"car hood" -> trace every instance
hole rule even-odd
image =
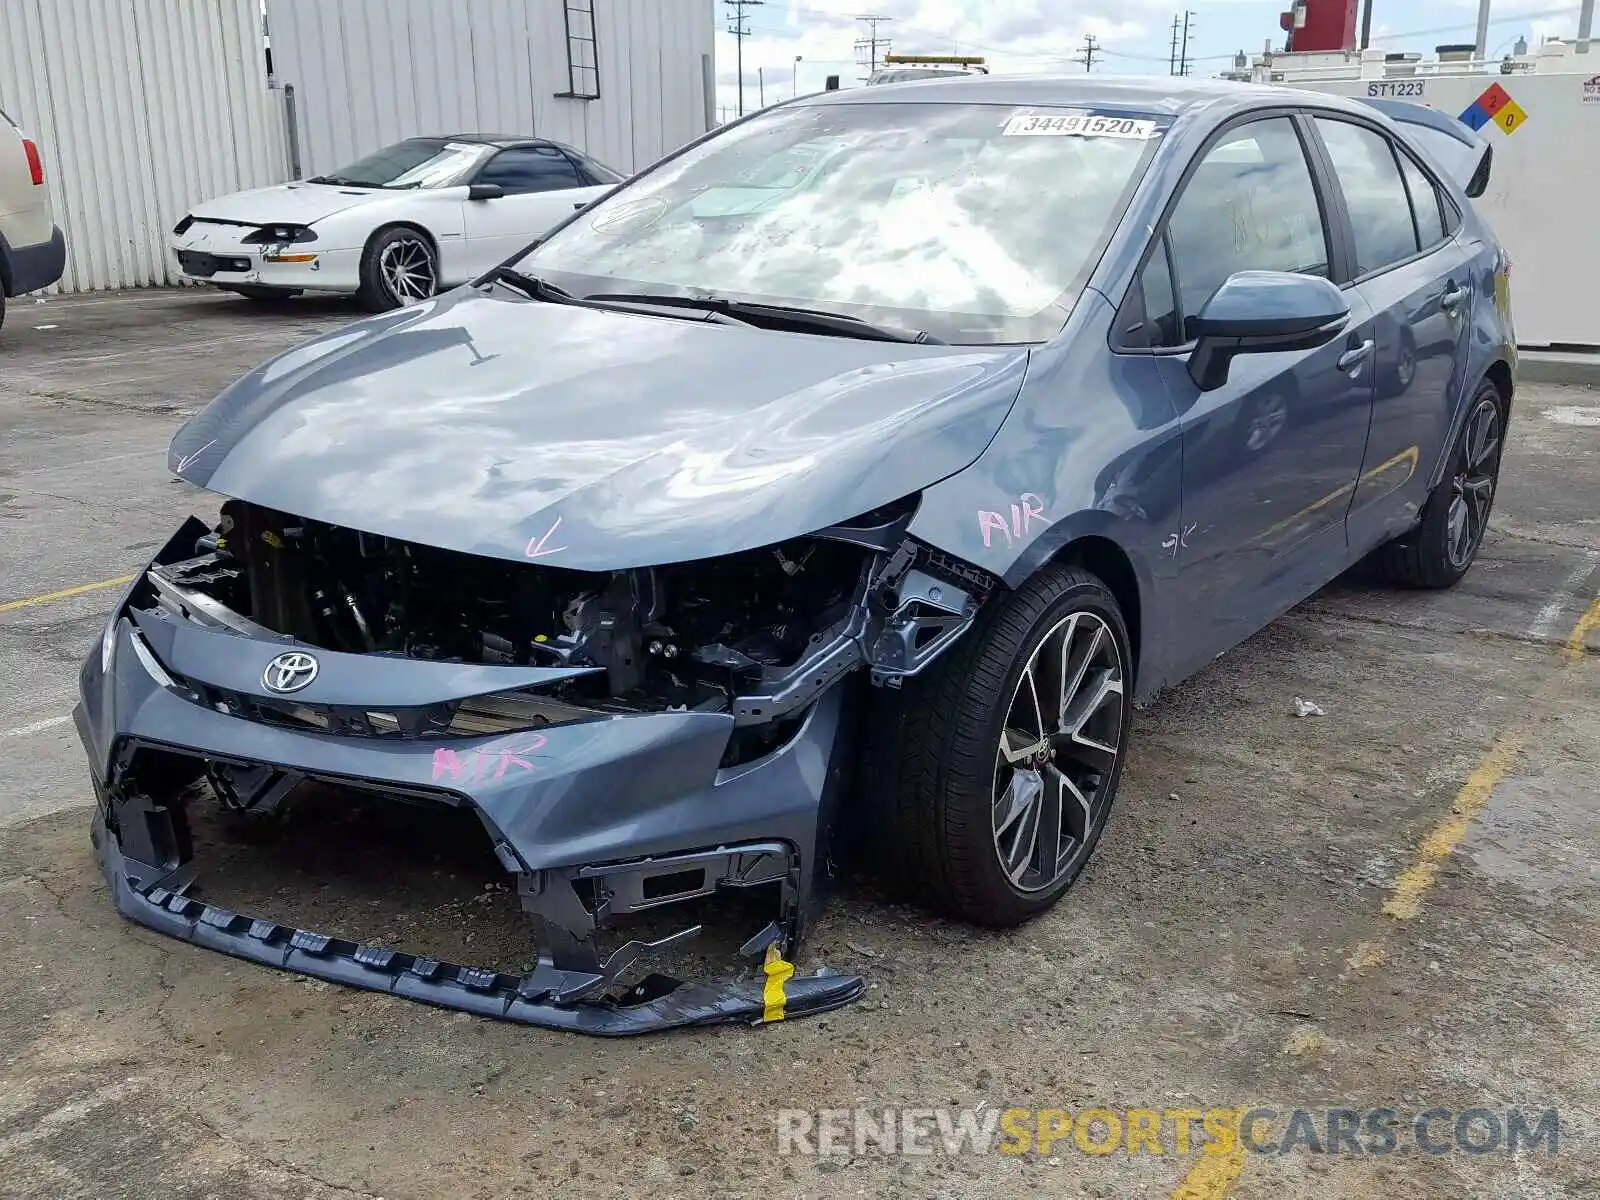
[[[375,317],[295,349],[248,374],[187,423],[172,444],[170,463],[180,477],[218,493],[348,528],[470,553],[590,570],[607,570],[711,557],[775,543],[851,518],[915,492],[969,465],[991,440],[1016,399],[1027,363],[1026,349],[922,346],[770,331],[534,302],[498,287],[461,289],[427,303]]]
[[[271,223],[307,224],[359,205],[393,197],[396,193],[392,190],[343,188],[321,184],[289,183],[244,191],[207,201],[192,208],[189,214],[198,219],[258,225]]]

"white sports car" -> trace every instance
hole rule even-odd
[[[312,291],[354,294],[374,312],[402,306],[466,282],[511,256],[575,211],[611,190],[623,177],[570,147],[541,138],[455,135],[405,139],[326,176],[224,196],[195,207],[173,230],[172,247],[183,275],[256,300],[280,299]]]

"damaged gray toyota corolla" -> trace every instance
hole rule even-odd
[[[1410,371],[1383,375],[1388,325],[1356,291],[1351,219],[1316,139],[1324,118],[1400,145],[1387,119],[1337,98],[1196,84],[970,80],[909,84],[785,103],[705,138],[652,168],[476,284],[317,339],[249,373],[183,427],[170,450],[175,474],[224,498],[215,526],[191,518],[131,586],[83,669],[77,719],[99,794],[94,840],[120,910],[135,921],[201,945],[311,975],[531,1024],[602,1034],[804,1015],[851,1002],[865,986],[854,974],[794,975],[793,959],[843,827],[862,829],[873,869],[914,899],[980,925],[1014,926],[1056,903],[1093,853],[1118,786],[1133,701],[1197,669],[1376,547],[1396,579],[1439,587],[1466,572],[1487,520],[1514,360],[1496,250],[1455,185],[1399,149],[1455,223],[1463,297],[1454,308],[1420,305]],[[248,818],[281,814],[308,781],[474,813],[533,921],[541,953],[525,974],[454,964],[237,913],[203,900],[187,810],[201,799]],[[604,950],[605,921],[734,889],[771,894],[771,919],[749,933],[749,982],[685,983],[638,969],[697,928]],[[1308,247],[1233,237],[1234,213],[1248,210],[1290,239],[1330,224]],[[1372,412],[1398,385],[1408,402]]]

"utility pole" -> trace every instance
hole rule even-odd
[[[1169,75],[1177,75],[1177,61],[1180,17],[1175,14],[1173,20],[1169,56]]]
[[[879,45],[882,44],[886,52],[890,43],[888,38],[879,38],[878,25],[892,21],[891,17],[873,15],[857,16],[857,20],[867,25],[868,35],[856,41],[855,46],[858,53],[865,52],[867,57],[865,64],[869,75],[877,70]]]
[[[1483,60],[1487,54],[1487,45],[1488,29],[1490,22],[1491,0],[1480,0],[1477,19],[1474,57],[1479,60]]]
[[[736,38],[736,56],[738,79],[738,114],[742,117],[744,113],[744,99],[743,95],[744,77],[742,66],[742,54],[743,42],[750,34],[744,11],[748,7],[758,7],[764,5],[765,0],[724,0],[724,4],[732,10],[731,23],[727,30]]]
[[[1371,31],[1373,0],[1364,0],[1361,19],[1359,47],[1363,51],[1369,48]]]
[[[1100,48],[1094,36],[1086,33],[1084,37],[1084,41],[1082,54],[1073,60],[1083,65],[1086,73],[1093,70],[1096,53]]]
[[[765,108],[764,93],[764,67],[758,67],[758,103],[760,108]]]
[[[1177,74],[1186,77],[1189,73],[1188,47],[1191,28],[1195,14],[1191,11],[1185,11],[1183,15],[1180,48],[1178,62]]]

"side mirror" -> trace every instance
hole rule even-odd
[[[1327,279],[1307,275],[1260,271],[1243,271],[1230,276],[1188,325],[1197,342],[1189,361],[1189,375],[1202,391],[1213,391],[1226,383],[1233,358],[1240,354],[1310,350],[1329,343],[1345,329],[1350,316],[1349,306],[1339,288]]]
[[[485,201],[503,197],[505,193],[501,185],[489,183],[474,183],[469,186],[468,199],[472,201]]]

